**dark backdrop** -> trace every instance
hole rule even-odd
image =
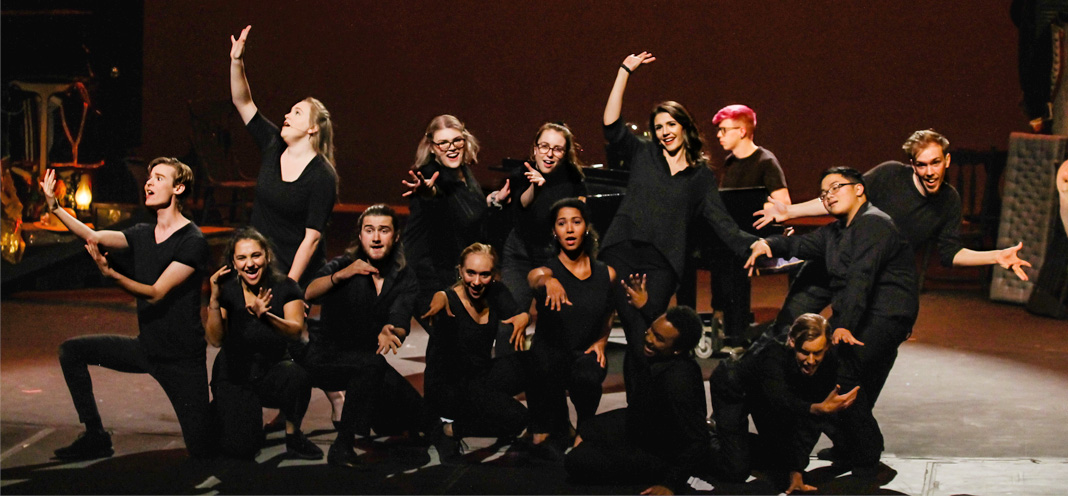
[[[200,2],[196,1],[144,2],[143,156],[182,155],[189,151],[186,99],[228,98],[228,37],[253,24],[246,60],[254,100],[268,117],[279,123],[291,104],[310,94],[324,101],[335,117],[342,202],[402,202],[400,182],[428,120],[440,113],[455,113],[484,144],[477,173],[484,184],[497,182],[499,175],[485,169],[505,157],[525,157],[534,131],[545,120],[568,121],[585,149],[582,157],[588,163],[604,162],[601,114],[618,65],[628,53],[649,50],[659,58],[632,76],[622,115],[644,127],[652,104],[670,98],[686,104],[702,125],[714,164],[723,160],[710,123],[715,111],[726,104],[745,103],[758,111],[757,143],[774,151],[781,160],[796,199],[813,197],[819,171],[830,165],[850,165],[864,170],[884,160],[901,158],[900,145],[912,130],[932,127],[948,135],[954,147],[1005,148],[1010,131],[1025,130],[1016,65],[1016,32],[1009,18],[1009,1],[954,0],[934,3],[811,1],[752,2],[731,0],[614,2],[364,2],[256,1]],[[236,142],[244,169],[253,173],[257,156],[245,134]]]

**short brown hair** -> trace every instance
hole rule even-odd
[[[193,171],[190,167],[174,157],[157,157],[151,161],[147,167],[148,172],[151,173],[155,166],[163,164],[171,166],[175,171],[174,185],[185,185],[184,191],[178,195],[179,203],[180,208],[180,201],[185,199],[192,191],[194,179]]]
[[[829,326],[827,320],[819,314],[811,313],[805,313],[797,318],[792,325],[789,331],[789,338],[793,343],[794,349],[801,349],[804,343],[814,340],[822,336],[830,340],[829,331]]]
[[[914,131],[901,147],[911,162],[913,161],[918,153],[931,144],[938,144],[941,148],[944,155],[947,151],[950,143],[944,136],[932,129]]]

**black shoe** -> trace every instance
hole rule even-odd
[[[286,434],[286,451],[288,456],[295,458],[310,460],[318,460],[323,458],[323,451],[317,445],[312,443],[302,432],[298,431],[293,434]]]
[[[434,441],[433,445],[438,453],[440,462],[444,464],[461,464],[463,461],[461,446],[461,441],[453,437],[442,434]]]
[[[531,444],[531,455],[535,458],[556,463],[563,463],[566,449],[559,439],[549,438],[538,444]]]
[[[361,463],[355,450],[352,446],[343,446],[341,443],[335,442],[330,447],[327,457],[327,463],[334,466],[350,468],[363,468]]]
[[[103,430],[99,431],[87,431],[81,434],[71,445],[55,450],[54,454],[56,458],[66,461],[86,460],[109,457],[114,454],[110,434]]]
[[[833,463],[841,462],[844,461],[833,446],[831,447],[822,449],[817,452],[817,457],[819,460],[830,461]]]

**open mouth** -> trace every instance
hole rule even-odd
[[[575,236],[567,236],[563,238],[564,246],[570,248],[574,248],[578,243],[578,238]]]
[[[261,272],[261,266],[250,266],[242,270],[243,273],[248,280],[256,280],[259,276]]]
[[[643,352],[647,357],[651,357],[655,355],[655,351],[647,344],[643,347]]]
[[[446,158],[450,160],[457,160],[460,156],[461,152],[458,150],[454,150],[445,154]]]
[[[486,287],[482,285],[468,285],[467,288],[470,296],[475,298],[479,298],[482,294]]]

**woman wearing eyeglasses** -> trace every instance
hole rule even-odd
[[[758,238],[740,230],[727,211],[719,195],[715,176],[707,166],[702,151],[702,140],[695,121],[681,104],[669,100],[657,104],[650,115],[649,127],[653,140],[643,140],[630,133],[621,117],[623,95],[631,73],[656,60],[649,52],[628,55],[617,70],[616,78],[603,115],[604,132],[610,155],[623,158],[623,165],[631,171],[625,196],[604,238],[601,260],[616,269],[622,281],[635,273],[645,274],[649,300],[640,311],[628,304],[622,286],[615,287],[616,306],[627,337],[628,349],[624,363],[624,375],[629,397],[632,387],[630,378],[640,364],[633,358],[641,356],[647,327],[643,313],[654,318],[664,313],[676,289],[685,263],[687,234],[691,228],[703,228],[707,224],[736,254],[745,255]]]
[[[442,290],[457,281],[456,260],[466,246],[481,240],[483,222],[489,203],[497,198],[493,194],[484,197],[481,187],[469,167],[477,162],[479,143],[459,119],[451,115],[439,115],[430,122],[417,148],[415,161],[406,180],[401,181],[408,190],[403,195],[410,199],[410,215],[404,231],[405,255],[412,265],[419,280],[420,292],[416,307],[420,313],[426,310],[434,293]],[[506,199],[510,192],[507,181],[497,195]]]
[[[509,179],[511,194],[510,208],[514,214],[514,227],[505,241],[502,256],[502,280],[512,293],[516,301],[524,310],[529,309],[533,294],[527,282],[527,274],[535,268],[544,266],[552,256],[551,215],[550,209],[558,201],[565,198],[585,197],[587,192],[577,152],[578,146],[570,129],[563,123],[545,123],[539,129],[532,144],[531,161],[522,168],[513,172]],[[504,351],[498,345],[498,352]]]

